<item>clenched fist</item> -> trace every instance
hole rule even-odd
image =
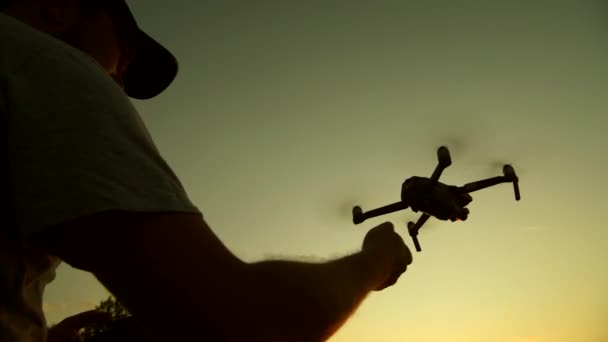
[[[395,284],[401,275],[406,271],[407,267],[412,261],[412,255],[410,251],[399,234],[395,232],[393,224],[389,222],[385,222],[371,229],[366,235],[363,242],[362,252],[370,256],[375,264],[380,268],[386,271],[386,279],[374,290],[379,291]]]

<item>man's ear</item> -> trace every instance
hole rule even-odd
[[[54,32],[61,33],[68,31],[76,25],[81,17],[83,12],[82,10],[86,0],[40,0],[40,13],[47,26]]]

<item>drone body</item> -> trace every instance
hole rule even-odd
[[[417,237],[419,229],[431,216],[441,220],[447,220],[454,221],[459,220],[464,221],[468,218],[469,210],[466,206],[473,200],[469,193],[502,183],[513,183],[516,201],[520,199],[518,180],[512,165],[503,165],[503,175],[466,184],[460,187],[446,184],[439,182],[439,178],[444,169],[452,164],[448,148],[443,146],[437,150],[438,164],[430,178],[414,176],[409,178],[402,184],[401,201],[365,212],[358,206],[353,207],[353,224],[359,224],[367,219],[409,208],[416,212],[423,212],[417,223],[408,222],[408,231],[413,240],[417,251],[421,251]]]
[[[415,212],[422,212],[441,220],[448,220],[452,221],[461,220],[463,221],[467,219],[469,211],[466,207],[473,199],[468,193],[460,192],[457,187],[444,184],[440,182],[435,182],[429,178],[414,176],[406,180],[402,186],[401,201],[406,204]]]

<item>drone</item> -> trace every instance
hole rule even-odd
[[[422,251],[418,239],[418,232],[431,216],[444,221],[464,221],[468,218],[469,210],[466,206],[471,202],[472,198],[469,193],[503,183],[512,183],[516,201],[520,200],[518,178],[512,165],[506,164],[502,167],[503,175],[465,184],[461,186],[448,185],[438,181],[444,170],[452,164],[450,153],[447,147],[442,146],[437,149],[438,164],[430,178],[415,176],[409,178],[402,184],[401,195],[401,201],[397,202],[365,212],[358,205],[352,208],[353,223],[357,225],[368,219],[379,216],[410,208],[417,213],[422,213],[416,223],[410,221],[407,225],[408,231],[418,252]]]

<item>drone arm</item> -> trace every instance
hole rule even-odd
[[[435,169],[430,179],[434,181],[434,183],[438,181],[443,171],[452,164],[451,157],[448,149],[444,145],[437,150],[438,164]]]
[[[381,207],[365,212],[361,213],[352,219],[356,224],[361,223],[367,219],[391,213],[409,208],[404,202],[400,201]]]
[[[426,214],[422,214],[416,223],[410,222],[408,222],[408,231],[414,243],[416,250],[420,253],[421,249],[417,236],[420,229],[426,222],[430,217],[430,215]]]
[[[439,179],[442,173],[445,169],[447,166],[440,164],[438,164],[435,169],[431,177],[431,181],[432,179],[436,183]]]
[[[494,177],[474,182],[468,183],[460,187],[459,186],[459,190],[464,193],[468,193],[476,191],[502,183],[508,183],[513,181],[509,177],[503,176]]]

